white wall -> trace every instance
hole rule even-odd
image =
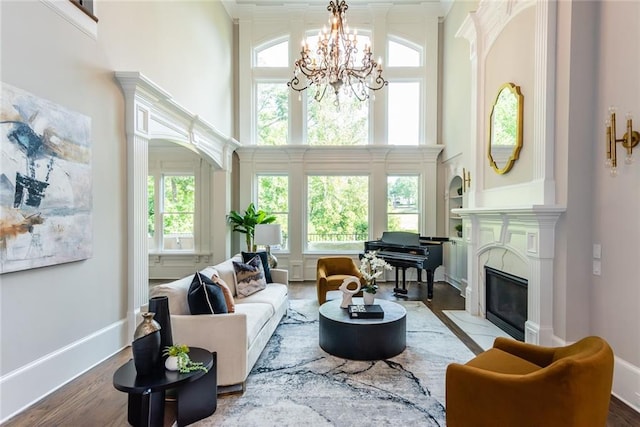
[[[166,89],[187,108],[207,119],[225,133],[232,133],[231,69],[232,25],[221,4],[217,2],[97,2],[98,30],[97,40],[81,31],[43,2],[22,2],[4,1],[0,3],[1,25],[1,80],[92,118],[93,216],[93,256],[89,260],[50,267],[5,274],[0,277],[0,360],[0,422],[129,344],[126,332],[127,265],[126,142],[124,131],[124,104],[122,92],[112,73],[117,70],[141,71]]]

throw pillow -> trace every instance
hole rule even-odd
[[[268,261],[268,256],[266,251],[261,251],[256,253],[246,252],[241,252],[243,260],[246,263],[256,255],[260,256],[261,261],[263,266],[266,283],[273,283],[273,282]]]
[[[266,288],[266,281],[264,275],[264,271],[260,257],[257,255],[244,264],[233,260],[233,262],[236,278],[236,291],[239,298],[246,297]]]
[[[217,275],[217,273],[214,273],[211,279],[216,285],[220,287],[223,292],[224,297],[226,304],[228,313],[235,313],[235,302],[233,296],[229,287],[226,282]]]
[[[192,315],[203,314],[212,314],[227,313],[227,307],[222,289],[216,285],[207,277],[197,272],[194,277],[187,293],[189,309]]]

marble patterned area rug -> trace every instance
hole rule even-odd
[[[278,327],[248,378],[245,394],[219,396],[217,410],[212,416],[193,425],[198,427],[221,426],[343,426],[347,427],[404,425],[445,426],[445,371],[448,364],[455,361],[464,363],[473,357],[473,353],[420,301],[400,302],[407,309],[407,346],[404,352],[388,360],[374,361],[351,361],[331,356],[320,348],[318,342],[318,303],[314,300],[291,300],[288,314]]]

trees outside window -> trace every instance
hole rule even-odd
[[[289,205],[288,195],[289,193],[288,176],[284,175],[258,175],[258,199],[257,206],[269,214],[277,217],[275,224],[280,224],[282,233],[282,243],[280,247],[272,246],[270,250],[284,250],[288,248],[288,239],[289,235],[288,231]]]
[[[387,176],[387,190],[388,194],[387,213],[387,229],[390,231],[396,231],[419,232],[420,217],[419,188],[419,176],[415,175],[400,176],[392,175]]]
[[[284,82],[278,82],[276,83],[258,83],[256,86],[257,100],[256,104],[257,108],[257,141],[258,145],[274,145],[287,144],[288,134],[288,88]]]
[[[148,225],[151,243],[150,250],[175,251],[193,251],[195,247],[194,236],[195,196],[195,175],[163,175],[156,180],[153,176],[148,178],[148,196],[149,212]],[[156,183],[159,183],[157,195],[155,191]]]
[[[368,213],[369,199],[369,176],[315,176],[308,176],[307,195],[307,251],[343,251],[362,250],[363,242],[368,239],[369,223]]]

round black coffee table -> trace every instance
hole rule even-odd
[[[200,370],[187,373],[165,370],[162,365],[154,374],[138,377],[133,360],[129,360],[114,373],[113,384],[116,389],[128,393],[128,422],[134,426],[163,426],[164,422],[165,390],[170,389],[176,389],[177,411],[177,426],[187,425],[211,415],[215,412],[217,405],[217,353],[212,353],[202,348],[190,347],[189,357],[192,361],[203,363],[208,369],[208,373]]]
[[[319,343],[321,348],[328,353],[341,358],[357,360],[383,360],[400,354],[406,348],[406,311],[403,306],[391,301],[376,299],[374,303],[381,306],[384,311],[384,319],[351,319],[346,308],[340,308],[341,299],[327,301],[319,308]],[[362,304],[362,298],[354,298],[354,304]]]

